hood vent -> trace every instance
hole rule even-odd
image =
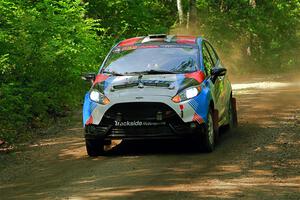
[[[112,86],[112,90],[117,90],[129,88],[136,87],[138,87],[140,83],[141,84],[144,86],[157,87],[163,87],[171,89],[174,89],[174,87],[171,87],[173,82],[169,81],[157,81],[147,80],[143,80],[141,81],[137,81],[129,83],[119,84],[121,85],[116,85]]]
[[[139,83],[137,82],[130,82],[132,83],[127,83],[119,85],[115,85],[112,87],[114,91],[115,90],[126,89],[126,88],[137,87]]]

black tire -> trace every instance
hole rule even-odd
[[[85,139],[86,145],[87,154],[91,157],[95,157],[98,156],[103,155],[104,151],[104,142],[103,140],[95,139]]]
[[[218,137],[218,121],[216,118],[217,112],[214,112],[211,108],[208,113],[207,119],[207,123],[205,125],[204,131],[202,139],[203,147],[205,152],[211,152],[214,150],[217,137]]]

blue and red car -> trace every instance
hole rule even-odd
[[[91,89],[86,93],[83,108],[83,120],[87,152],[89,156],[97,156],[104,153],[104,145],[108,144],[114,139],[160,139],[183,138],[192,138],[196,145],[203,146],[207,152],[213,151],[218,135],[219,127],[226,125],[233,128],[237,123],[235,100],[232,95],[232,88],[224,67],[212,45],[202,37],[168,35],[160,34],[127,39],[116,44],[110,51],[100,68],[98,74],[90,73],[85,75],[85,79],[93,81]]]

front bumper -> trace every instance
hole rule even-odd
[[[204,126],[199,124],[195,122],[189,123],[181,123],[183,124],[167,123],[166,125],[149,127],[148,126],[134,127],[116,127],[112,125],[87,125],[85,128],[85,138],[88,139],[109,139],[107,140],[116,139],[136,140],[141,139],[170,139],[187,138],[199,135],[204,131]]]
[[[117,96],[109,96],[110,102],[108,105],[102,105],[91,101],[89,97],[89,93],[86,94],[83,110],[83,121],[84,125],[99,125],[102,121],[103,117],[113,106],[121,104],[130,103],[138,103],[136,104],[145,103],[159,103],[167,106],[184,122],[197,122],[200,124],[206,122],[206,118],[208,110],[211,97],[208,92],[207,88],[203,88],[200,94],[194,98],[183,102],[178,103],[174,103],[169,96],[158,95],[156,96],[139,96],[135,95]],[[133,112],[136,108],[133,107],[128,113]],[[142,106],[137,109],[144,109]],[[138,117],[136,120],[140,120]]]
[[[85,126],[85,137],[88,139],[102,138],[107,139],[145,139],[149,138],[151,139],[158,138],[156,139],[171,138],[181,138],[193,135],[198,134],[202,123],[197,122],[199,121],[184,122],[181,116],[176,113],[173,108],[163,103],[151,102],[131,102],[129,103],[120,103],[112,106],[103,114],[100,124],[89,124]]]

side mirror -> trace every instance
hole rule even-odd
[[[83,80],[88,81],[94,81],[96,77],[96,73],[85,73],[87,74],[83,74],[81,77]]]
[[[227,70],[228,69],[217,67],[215,69],[214,67],[211,71],[211,77],[212,77],[211,79],[213,83],[215,82],[216,78],[220,76],[224,76],[226,74]]]

